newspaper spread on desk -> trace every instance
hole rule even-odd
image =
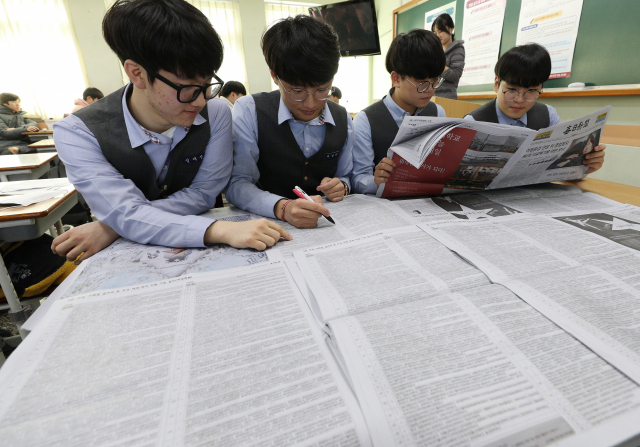
[[[599,143],[611,106],[607,106],[586,116],[537,131],[521,127],[448,118],[406,116],[387,155],[397,164],[388,182],[380,185],[376,195],[384,198],[435,195],[458,192],[494,189],[555,181],[574,180],[583,178],[587,169],[582,163],[585,155],[591,152]]]

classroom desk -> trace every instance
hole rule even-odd
[[[50,170],[50,161],[54,159],[58,156],[57,152],[49,152],[49,153],[6,155],[0,156],[0,181],[5,182],[12,180],[31,180],[39,178]],[[7,178],[11,175],[11,179]]]
[[[584,192],[592,192],[616,201],[633,205],[640,207],[640,187],[636,187],[607,181],[589,178],[586,178],[582,180],[574,182],[556,182],[561,184],[577,186]]]
[[[63,232],[61,219],[77,202],[77,193],[73,185],[68,185],[64,195],[24,207],[13,207],[0,210],[0,242],[13,242],[38,238],[50,228],[53,237]],[[21,327],[31,313],[29,308],[23,308],[16,293],[3,260],[0,255],[0,285],[4,293],[10,308],[10,317],[17,326],[22,336],[24,337]]]
[[[28,145],[29,148],[34,148],[36,149],[38,153],[43,152],[50,152],[55,151],[55,144],[53,139],[43,139]]]
[[[31,141],[34,142],[41,141],[39,140],[49,139],[53,138],[53,131],[51,130],[40,130],[42,131],[34,132],[23,132],[22,135],[24,135],[28,136]]]

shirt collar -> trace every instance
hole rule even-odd
[[[526,127],[527,123],[527,112],[522,117],[518,119],[514,119],[509,117],[505,114],[502,111],[499,107],[496,100],[495,107],[498,118],[499,124],[504,124],[513,125],[519,121]]]
[[[283,102],[282,97],[280,97],[280,100],[278,112],[278,123],[279,125],[286,121],[291,120],[301,123],[306,124],[315,125],[330,124],[335,126],[335,123],[330,111],[327,103],[326,102],[320,116],[308,122],[299,121],[294,118],[290,111]]]
[[[394,118],[402,120],[405,116],[410,114],[403,109],[393,100],[392,95],[396,88],[392,88],[387,95],[383,98],[383,102]],[[421,112],[423,108],[419,108],[415,110],[414,116]]]
[[[124,119],[131,146],[133,148],[141,146],[150,141],[158,143],[152,140],[154,139],[153,133],[143,128],[135,119],[131,114],[127,102],[127,97],[131,88],[133,88],[131,82],[125,89],[122,99],[122,104]],[[193,125],[199,125],[207,121],[199,114],[195,118]],[[184,128],[187,133],[189,128]]]

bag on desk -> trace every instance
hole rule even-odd
[[[8,272],[18,296],[22,298],[36,296],[44,292],[53,284],[60,284],[76,267],[73,263],[56,254],[52,253],[51,246],[53,239],[50,235],[45,234],[36,239],[5,244],[0,248]],[[0,290],[0,298],[4,298],[4,293]]]

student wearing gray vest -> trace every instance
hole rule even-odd
[[[228,183],[232,166],[231,115],[229,109],[220,99],[213,99],[223,83],[215,74],[223,59],[222,42],[208,20],[197,8],[181,0],[119,0],[109,10],[103,19],[103,34],[107,43],[120,59],[132,83],[67,117],[54,128],[57,150],[66,167],[69,179],[84,197],[99,221],[74,228],[55,239],[51,249],[71,260],[84,253],[77,262],[85,259],[108,245],[120,235],[136,242],[175,247],[201,247],[211,243],[226,243],[233,246],[263,249],[274,244],[281,236],[290,237],[280,226],[264,219],[239,223],[216,221],[197,215],[213,207],[217,196]]]
[[[463,118],[469,120],[480,121],[525,127],[535,130],[556,125],[562,122],[553,106],[537,103],[538,98],[543,90],[543,83],[547,81],[551,73],[551,58],[546,49],[538,44],[532,43],[511,48],[500,57],[494,69],[495,74],[494,89],[497,95],[495,99],[476,109]],[[585,156],[584,165],[588,167],[587,174],[597,171],[603,165],[606,145],[601,143],[593,152]]]
[[[353,154],[353,170],[352,181],[354,192],[360,193],[375,194],[380,184],[387,181],[395,165],[386,155],[398,131],[404,117],[409,115],[446,117],[443,107],[429,101],[443,81],[441,75],[445,66],[445,56],[440,41],[435,34],[428,30],[414,29],[408,33],[398,35],[392,42],[386,56],[386,69],[390,73],[393,86],[386,96],[360,112],[354,117],[355,139]]]
[[[314,196],[315,203],[301,199],[296,200],[292,189],[297,185],[310,194],[321,193],[331,201],[341,201],[350,189],[349,176],[352,169],[353,123],[344,108],[328,100],[331,94],[333,78],[338,69],[340,55],[337,36],[328,25],[310,17],[301,15],[279,21],[265,32],[262,38],[262,48],[272,78],[279,90],[245,96],[236,101],[233,111],[234,161],[232,176],[226,194],[228,201],[241,208],[265,216],[278,218],[300,228],[316,227],[318,217],[331,215],[318,196]]]

